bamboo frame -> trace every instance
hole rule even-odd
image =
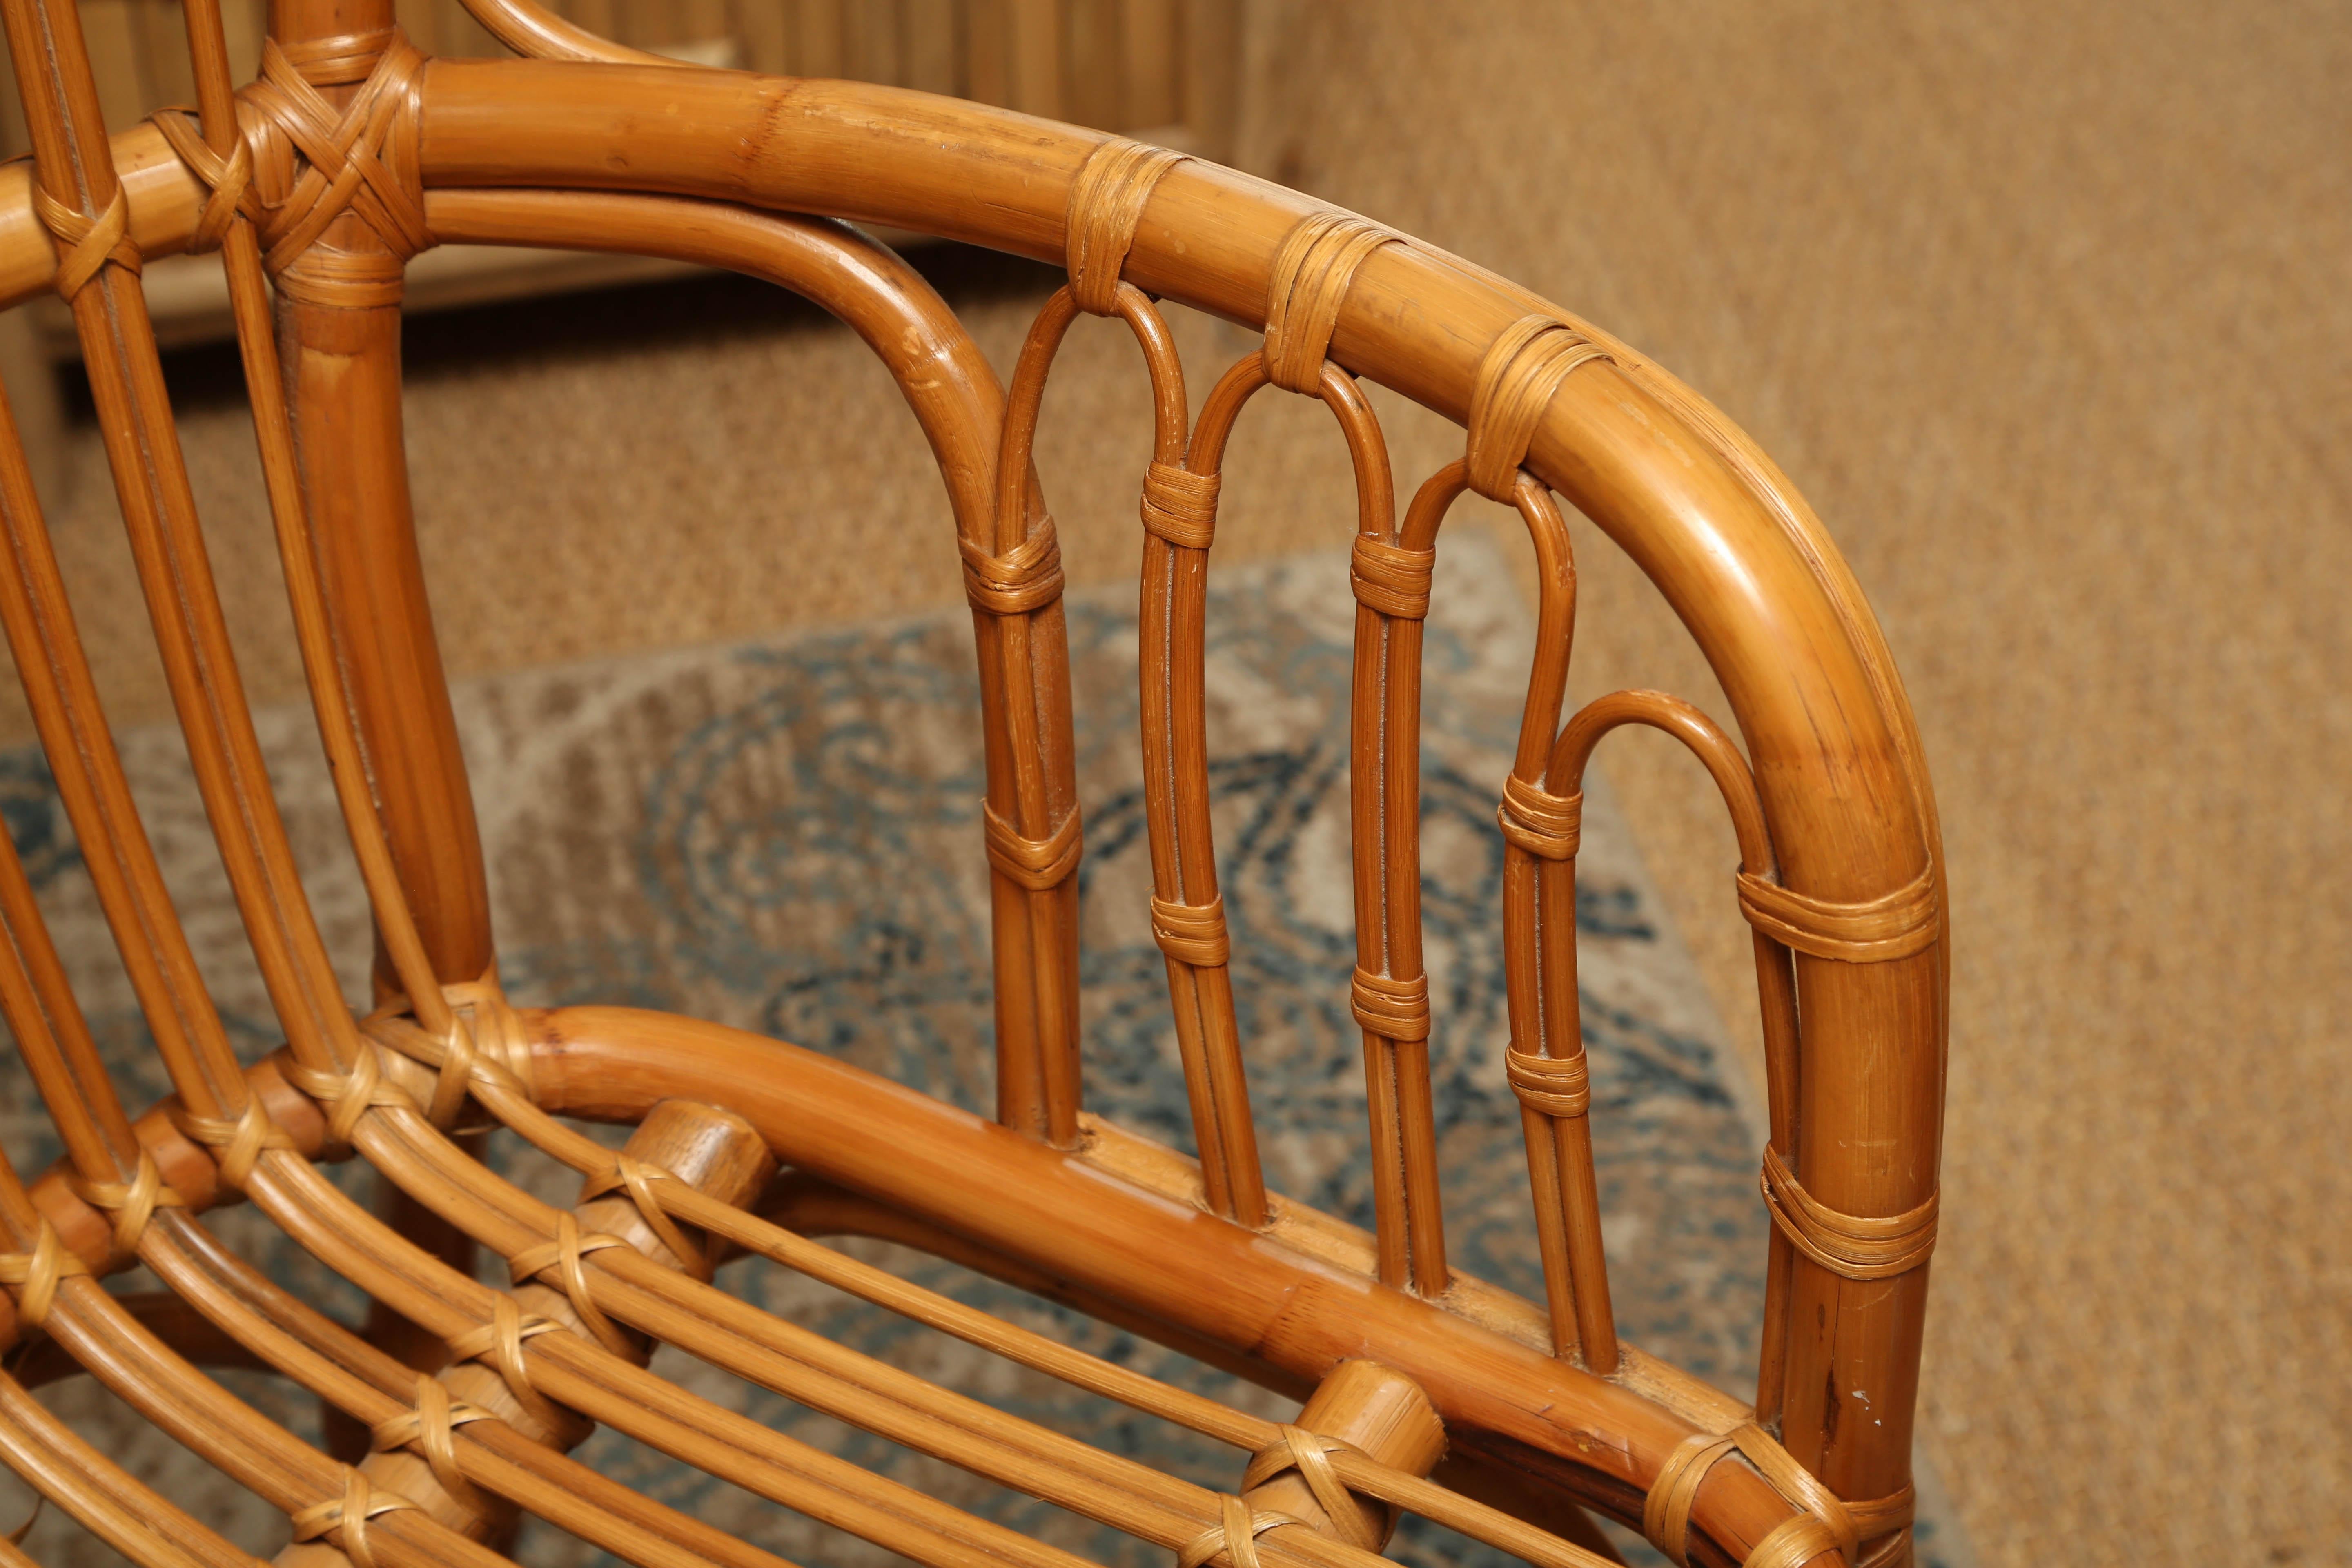
[[[1909,1427],[1934,1209],[1945,986],[1940,847],[1916,737],[1874,624],[1816,522],[1765,459],[1709,407],[1622,344],[1456,259],[1217,167],[921,94],[645,65],[518,0],[480,0],[483,21],[538,62],[418,61],[374,0],[289,0],[240,124],[213,0],[187,8],[200,110],[105,138],[74,13],[62,0],[5,0],[36,161],[0,172],[0,303],[57,287],[72,303],[138,567],[201,792],[288,1047],[249,1068],[229,1052],[121,776],[12,425],[0,429],[0,611],[57,782],[176,1097],[134,1122],[107,1079],[14,852],[0,857],[0,1003],[68,1148],[65,1166],[30,1184],[0,1167],[6,1338],[47,1334],[45,1377],[79,1365],[289,1517],[303,1561],[480,1562],[514,1507],[647,1565],[775,1561],[572,1466],[560,1451],[595,1421],[924,1563],[1075,1568],[1076,1560],[758,1427],[644,1371],[651,1341],[1174,1552],[1181,1564],[1338,1568],[1364,1561],[1387,1508],[1414,1510],[1549,1568],[1585,1568],[1579,1500],[1710,1563],[1896,1563],[1907,1557]],[[518,1014],[499,993],[472,820],[408,521],[397,416],[397,285],[404,257],[435,239],[617,250],[738,268],[807,293],[856,327],[900,381],[952,500],[982,670],[1000,1052],[998,1121],[985,1123],[809,1053],[688,1020],[591,1007]],[[1256,1156],[1208,820],[1201,628],[1223,451],[1244,405],[1266,384],[1321,398],[1348,439],[1358,480],[1350,810],[1378,1223],[1370,1237],[1265,1192]],[[1752,1412],[1617,1341],[1611,1317],[1581,1079],[1573,931],[1575,802],[1593,742],[1625,721],[1667,728],[1708,765],[1735,819],[1769,1050],[1771,1253],[1763,1375]],[[1419,928],[1419,657],[1438,529],[1465,488],[1518,509],[1539,567],[1538,651],[1503,812],[1512,1085],[1520,1093],[1549,1294],[1538,1310],[1448,1268],[1437,1184]],[[1076,1051],[1077,816],[1057,552],[1029,451],[1054,352],[1080,312],[1120,316],[1142,349],[1157,413],[1143,494],[1143,716],[1154,901],[1202,1159],[1194,1163],[1084,1114]],[[379,931],[378,1012],[357,1019],[340,997],[269,793],[213,587],[137,279],[143,257],[222,250],[310,693]],[[1223,1497],[1005,1415],[757,1312],[698,1277],[707,1246],[761,1254],[944,1331],[1255,1455]],[[1316,1400],[1296,1433],[1101,1363],[879,1273],[777,1222],[792,1217],[923,1244]],[[1656,693],[1605,697],[1560,726],[1576,584],[1556,489],[1650,571],[1716,665],[1756,767],[1711,721]],[[896,258],[841,225],[764,209],[828,212],[1065,259],[1072,276],[1033,328],[1007,397],[946,308]],[[247,1562],[74,1439],[0,1377],[0,1458],[142,1563]],[[205,1229],[201,1211],[236,1191],[425,1339],[394,1349],[459,1363],[432,1379],[262,1281]],[[1355,378],[1372,377],[1468,424],[1469,446],[1396,516],[1385,444]],[[297,1443],[202,1373],[226,1360],[277,1368],[376,1439],[356,1468]],[[492,1177],[450,1133],[471,1104],[583,1173],[581,1207],[559,1212]],[[1186,426],[1184,379],[1153,294],[1267,329]],[[402,1200],[379,1221],[323,1180],[314,1162],[358,1153]],[[715,1173],[772,1152],[797,1173],[767,1214]],[[1420,1475],[1435,1451],[1400,1438],[1408,1408],[1442,1419],[1460,1490]],[[89,1276],[140,1259],[178,1302],[121,1303]],[[621,1160],[554,1117],[646,1122]],[[511,1261],[514,1289],[483,1287],[450,1261],[478,1244]],[[1835,1422],[1838,1392],[1864,1385],[1882,1425]]]

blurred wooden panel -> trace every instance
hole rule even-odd
[[[1128,129],[1177,124],[1181,117],[1184,54],[1179,0],[1121,0],[1120,14],[1123,50],[1124,100],[1122,108]]]
[[[193,68],[188,53],[184,14],[177,0],[134,0],[145,95],[143,108],[168,105],[193,105],[195,96]]]
[[[1006,57],[1009,63],[1009,107],[1049,118],[1062,118],[1063,18],[1059,0],[1005,0]]]
[[[1061,111],[1058,116],[1088,125],[1122,127],[1134,123],[1123,111],[1128,95],[1124,89],[1125,63],[1120,27],[1120,0],[1066,0],[1063,32],[1065,40]]]
[[[130,127],[155,106],[149,98],[144,60],[144,31],[135,12],[136,0],[83,0],[79,8],[106,123],[111,132]]]
[[[887,85],[901,85],[905,23],[898,5],[892,0],[870,0],[849,7],[849,24],[845,31],[844,75],[856,79]]]
[[[794,51],[790,73],[802,76],[835,77],[843,75],[845,57],[843,21],[843,0],[788,0],[794,14]]]
[[[904,35],[902,86],[945,95],[961,95],[964,90],[964,74],[961,68],[964,48],[964,30],[954,0],[902,0]]]

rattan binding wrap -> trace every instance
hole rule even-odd
[[[0,1455],[64,1513],[147,1568],[252,1561],[51,1417],[17,1379],[88,1371],[285,1517],[292,1563],[501,1568],[495,1542],[521,1511],[646,1568],[784,1568],[776,1557],[578,1465],[566,1451],[599,1426],[932,1568],[1072,1568],[1069,1555],[763,1427],[649,1371],[660,1343],[891,1442],[1136,1537],[1184,1568],[1365,1568],[1402,1510],[1550,1568],[1598,1560],[1530,1519],[1573,1520],[1568,1487],[1479,1501],[1427,1476],[1450,1434],[1462,1466],[1517,1445],[1580,1477],[1583,1496],[1649,1497],[1657,1537],[1762,1568],[1906,1552],[1907,1421],[1934,1184],[1877,1185],[1841,1151],[1933,1140],[1933,1100],[1857,1094],[1798,1121],[1801,1074],[1886,1074],[1938,1048],[1942,883],[1924,773],[1884,651],[1811,516],[1720,416],[1605,334],[1371,224],[1161,150],[879,89],[674,69],[513,0],[474,0],[486,26],[536,62],[425,61],[379,4],[280,6],[258,81],[235,92],[216,0],[187,5],[197,106],[107,139],[77,15],[63,0],[5,0],[35,161],[1,175],[0,247],[8,300],[49,289],[68,300],[189,760],[285,1048],[243,1060],[205,985],[125,777],[19,446],[0,435],[0,616],[67,814],[173,1095],[143,1114],[117,1096],[14,847],[0,854],[0,1005],[67,1154],[46,1176],[0,1160],[0,1340],[41,1343],[0,1375]],[[736,267],[806,292],[855,324],[908,395],[953,503],[990,742],[970,853],[990,874],[999,1059],[994,1127],[791,1046],[628,1008],[518,1009],[501,989],[478,838],[432,635],[400,464],[397,318],[405,261],[438,240],[632,248]],[[1775,1115],[1764,1184],[1777,1221],[1757,1415],[1788,1436],[1784,1450],[1710,1389],[1616,1342],[1591,1174],[1590,1079],[1576,1015],[1574,881],[1582,770],[1600,734],[1628,721],[1676,732],[1720,785],[1740,841],[1739,904],[1755,927]],[[1363,1041],[1375,1205],[1368,1235],[1267,1194],[1258,1163],[1208,800],[1202,632],[1226,447],[1246,403],[1268,384],[1322,401],[1356,469],[1350,567],[1358,658],[1349,700],[1357,950],[1344,985]],[[1514,507],[1536,555],[1538,633],[1523,729],[1499,806],[1511,1038],[1499,1071],[1522,1103],[1548,1300],[1533,1309],[1451,1268],[1439,1190],[1418,821],[1421,658],[1442,522],[1465,489]],[[1138,477],[1150,928],[1164,957],[1200,1160],[1155,1148],[1083,1113],[1076,873],[1082,858],[1058,543],[1031,455],[1046,379],[1064,335],[1087,315],[1119,319],[1143,351],[1155,413]],[[256,740],[140,286],[148,255],[215,249],[226,272],[290,613],[341,811],[381,942],[382,1005],[360,1017],[341,994]],[[1080,1443],[758,1311],[711,1281],[735,1253],[751,1254],[1235,1450],[1233,1491],[1218,1492]],[[1675,582],[1711,657],[1782,661],[1743,692],[1740,725],[1775,748],[1769,802],[1722,727],[1657,693],[1612,694],[1562,721],[1575,573],[1555,485]],[[864,1264],[787,1223],[815,1222],[928,1244],[1314,1398],[1278,1424],[1097,1360]],[[904,263],[846,227],[788,213],[850,211],[1060,258],[1067,269],[1003,389],[968,335]],[[374,1323],[339,1323],[262,1279],[209,1228],[208,1210],[237,1195],[379,1304]],[[1468,444],[1399,510],[1387,445],[1361,375],[1466,420]],[[316,1394],[355,1443],[342,1458],[299,1439],[212,1379],[214,1364],[268,1367]],[[1160,297],[1264,325],[1194,408]],[[468,1152],[494,1124],[581,1173],[569,1209],[509,1186]],[[1900,1430],[1829,1439],[1812,1391],[1863,1378]],[[390,1223],[325,1179],[320,1163],[356,1157],[379,1173]],[[118,1299],[95,1276],[152,1268],[168,1304]],[[1789,1321],[1832,1303],[1842,1343],[1791,1338]],[[571,1113],[637,1123],[618,1152],[570,1125]],[[1712,552],[1663,549],[1704,522]],[[505,1284],[462,1266],[486,1247]]]

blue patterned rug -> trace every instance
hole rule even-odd
[[[976,1110],[992,1103],[986,873],[977,823],[980,748],[970,617],[962,612],[735,647],[490,678],[460,688],[459,717],[484,820],[505,974],[521,1002],[625,1001],[715,1019],[824,1049]],[[1346,1000],[1353,948],[1347,836],[1347,689],[1353,620],[1343,554],[1218,573],[1209,637],[1213,809],[1234,943],[1234,985],[1270,1183],[1359,1225],[1370,1217],[1360,1045]],[[1767,1228],[1753,1186],[1759,1133],[1710,1005],[1602,786],[1588,801],[1577,903],[1604,1226],[1622,1332],[1734,1392],[1751,1390]],[[1505,1083],[1496,793],[1507,764],[1530,648],[1530,617],[1486,535],[1450,532],[1427,637],[1423,792],[1425,924],[1436,1026],[1432,1044],[1450,1254],[1459,1268],[1540,1299],[1517,1105]],[[1084,998],[1087,1104],[1117,1123],[1190,1149],[1163,966],[1148,931],[1132,590],[1073,594],[1068,616],[1086,839]],[[996,1405],[1223,1490],[1236,1483],[1240,1457],[1001,1363],[764,1264],[736,1264],[721,1280],[772,1310]],[[163,1092],[38,756],[0,755],[0,801],[132,1100]],[[255,1050],[276,1039],[172,731],[127,732],[125,755],[215,992]],[[1105,1564],[1160,1564],[1163,1554],[1101,1527],[992,1487],[664,1351],[663,1372],[728,1406]],[[365,994],[366,918],[305,712],[264,713],[263,736],[318,905],[354,997]],[[582,1457],[650,1493],[803,1563],[877,1564],[890,1556],[604,1432]],[[901,1248],[850,1242],[856,1254],[1098,1353],[1278,1417],[1294,1407],[1158,1347]],[[49,1395],[257,1552],[283,1542],[283,1525],[82,1384]],[[352,1316],[354,1294],[247,1213],[226,1212],[220,1226],[279,1278]],[[51,1156],[43,1119],[12,1057],[0,1084],[0,1133],[23,1169]],[[1504,1558],[1411,1521],[1391,1554],[1414,1564],[1489,1567]],[[291,1426],[316,1430],[308,1397],[256,1375],[223,1379]],[[527,1526],[518,1552],[543,1568],[605,1561],[566,1535]],[[109,1562],[110,1554],[53,1516],[31,1542],[49,1563]],[[524,1149],[493,1153],[524,1184],[569,1203],[574,1182]],[[1922,1526],[1923,1562],[1937,1562],[1933,1518]]]

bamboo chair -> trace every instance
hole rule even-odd
[[[51,1417],[27,1383],[85,1371],[291,1521],[287,1562],[488,1564],[518,1510],[647,1568],[779,1561],[583,1468],[565,1452],[597,1424],[935,1568],[1074,1568],[1078,1560],[732,1415],[646,1369],[655,1342],[1172,1552],[1181,1568],[1358,1568],[1409,1510],[1546,1568],[1586,1568],[1606,1552],[1584,1508],[1638,1526],[1676,1561],[1769,1568],[1907,1561],[1912,1418],[1937,1187],[1946,976],[1938,832],[1916,735],[1879,630],[1820,524],[1766,458],[1709,405],[1623,344],[1479,268],[1287,190],[1121,140],[908,91],[677,68],[602,42],[520,0],[468,0],[522,61],[423,60],[393,28],[389,0],[278,0],[261,79],[233,94],[216,0],[185,0],[199,105],[106,137],[76,11],[62,0],[5,0],[35,158],[0,170],[0,304],[56,289],[70,302],[131,543],[197,781],[287,1044],[257,1063],[230,1053],[125,786],[12,426],[0,435],[0,612],[64,803],[175,1095],[135,1118],[107,1078],[14,851],[0,857],[0,1002],[68,1153],[45,1175],[0,1167],[0,1336],[24,1349],[0,1384],[0,1455],[58,1506],[149,1568],[251,1561]],[[409,521],[398,400],[402,263],[436,241],[610,248],[736,268],[809,295],[857,329],[901,383],[952,497],[982,679],[998,1056],[997,1117],[984,1121],[814,1053],[693,1020],[613,1007],[513,1008],[499,988],[479,845]],[[1353,1009],[1363,1028],[1379,1201],[1370,1236],[1265,1191],[1244,1089],[1206,803],[1201,625],[1223,450],[1244,405],[1268,384],[1325,403],[1356,461]],[[1775,1223],[1752,1408],[1618,1341],[1600,1240],[1572,935],[1580,777],[1599,737],[1629,722],[1677,735],[1713,775],[1737,827],[1771,1075],[1762,1191]],[[1500,783],[1511,1048],[1548,1286],[1537,1307],[1450,1269],[1440,1217],[1417,897],[1417,668],[1439,526],[1465,489],[1517,508],[1540,565],[1540,637],[1513,771]],[[1120,318],[1144,348],[1158,414],[1143,497],[1142,673],[1153,898],[1201,1156],[1196,1162],[1087,1117],[1076,1067],[1077,816],[1057,550],[1028,454],[1054,352],[1080,313]],[[337,989],[268,786],[204,550],[140,289],[142,258],[211,247],[223,257],[310,690],[379,932],[376,1010],[357,1017]],[[716,1260],[757,1255],[1239,1451],[1220,1494],[999,1412],[756,1310],[709,1283]],[[1560,722],[1576,581],[1556,490],[1634,555],[1713,661],[1747,746],[1672,698],[1619,692]],[[1306,1401],[1278,1425],[1105,1363],[914,1286],[809,1237],[851,1232],[894,1237],[1044,1291]],[[913,272],[841,218],[931,233],[1066,263],[1004,394],[954,319]],[[206,1230],[205,1210],[239,1194],[381,1305],[365,1337],[273,1287]],[[1370,377],[1466,425],[1466,449],[1396,511],[1381,431],[1356,378]],[[1265,346],[1225,371],[1192,425],[1159,295],[1265,329]],[[225,1363],[265,1365],[314,1392],[370,1451],[337,1457],[295,1438],[210,1379]],[[582,1173],[580,1205],[562,1213],[499,1180],[453,1134],[487,1116]],[[317,1163],[357,1153],[403,1196],[389,1222],[344,1198]],[[171,1296],[127,1303],[100,1279],[136,1260]],[[477,1242],[511,1263],[510,1291],[451,1265]],[[563,1118],[634,1124],[617,1157]]]

